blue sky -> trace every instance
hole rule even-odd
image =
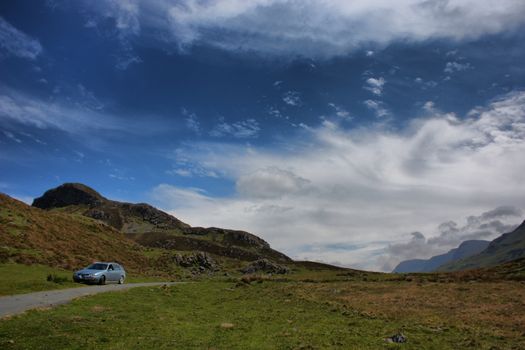
[[[389,270],[402,259],[428,256],[448,250],[467,238],[491,239],[523,220],[525,181],[525,6],[522,1],[504,0],[495,9],[489,1],[458,0],[404,1],[208,1],[46,1],[2,1],[0,7],[0,191],[29,202],[46,190],[65,182],[83,182],[112,199],[152,203],[193,225],[216,226],[249,230],[266,239],[275,247],[292,256],[375,270]]]

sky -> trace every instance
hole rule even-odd
[[[428,257],[448,251],[467,239],[493,239],[525,220],[525,1],[501,0],[496,6],[489,0],[300,0],[169,0],[27,1],[0,1],[0,191],[26,202],[65,182],[83,182],[110,199],[150,203],[194,226],[212,226],[250,231],[293,258],[313,260],[375,271],[391,271],[401,260]]]

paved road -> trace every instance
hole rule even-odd
[[[45,307],[50,307],[67,303],[75,298],[111,291],[119,291],[137,287],[165,285],[172,285],[177,282],[158,282],[153,283],[131,283],[119,285],[120,284],[113,284],[101,286],[96,285],[76,288],[57,290],[53,290],[9,296],[0,297],[0,318],[11,315],[18,314],[30,309]]]

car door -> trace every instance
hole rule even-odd
[[[117,281],[118,279],[118,273],[115,269],[113,265],[114,264],[109,264],[108,269],[108,280],[113,281]]]

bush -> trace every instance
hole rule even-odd
[[[69,281],[70,280],[66,277],[62,277],[55,274],[48,274],[47,279],[47,281],[56,283],[61,284],[62,284]]]

